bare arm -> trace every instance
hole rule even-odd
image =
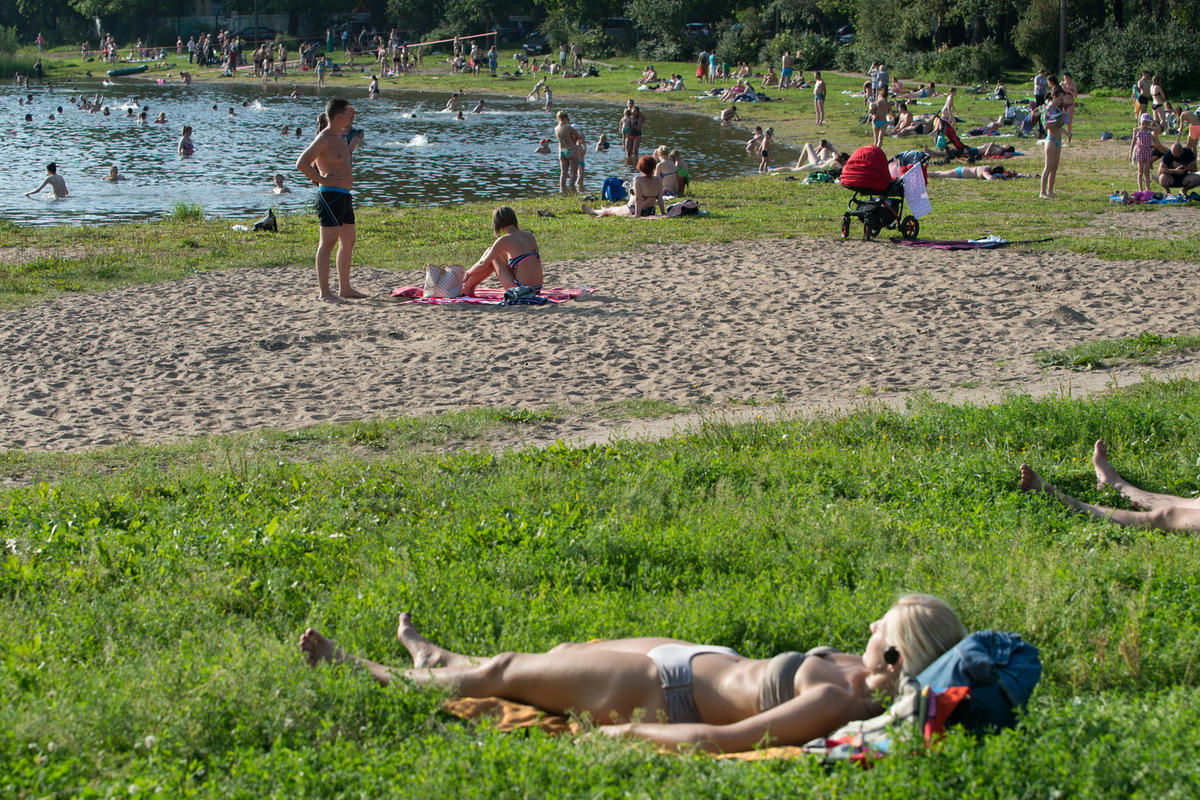
[[[494,271],[493,264],[495,257],[495,252],[499,239],[485,250],[480,258],[467,272],[464,279],[463,296],[472,296],[476,287]]]
[[[318,135],[303,153],[299,157],[296,164],[297,169],[310,179],[313,184],[320,184],[321,173],[317,170],[315,163],[316,158],[323,152],[323,148],[324,143]]]
[[[49,184],[49,177],[42,182],[42,184],[36,189],[26,193],[26,197],[31,196],[40,192]]]
[[[772,746],[785,745],[799,745],[828,734],[853,718],[849,710],[857,700],[847,691],[831,685],[822,685],[808,690],[784,704],[744,720],[729,725],[689,724],[633,724],[602,727],[602,733],[613,736],[632,736],[649,740],[669,748],[691,745],[710,752],[736,752],[750,750],[761,743]]]

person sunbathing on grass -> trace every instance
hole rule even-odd
[[[535,237],[529,232],[520,230],[515,212],[511,207],[503,206],[495,210],[492,218],[494,231],[497,238],[474,265],[466,272],[462,292],[463,296],[472,297],[478,285],[491,275],[495,274],[501,286],[507,290],[516,290],[517,296],[536,296],[543,283],[543,267]]]
[[[413,658],[413,669],[398,669],[346,654],[311,627],[301,635],[299,646],[311,664],[343,664],[365,671],[385,686],[397,678],[465,697],[498,697],[529,704],[555,714],[588,714],[608,736],[636,736],[665,746],[694,745],[706,750],[745,751],[763,743],[800,745],[850,722],[882,714],[886,699],[896,691],[902,674],[917,674],[966,635],[958,616],[942,599],[928,595],[906,595],[870,627],[871,635],[862,657],[825,648],[783,654],[763,660],[745,658],[727,647],[697,645],[669,638],[637,638],[558,645],[546,653],[503,653],[490,657],[471,657],[435,645],[415,628],[408,613],[400,614],[397,636]]]
[[[997,165],[993,166],[960,166],[953,169],[941,171],[928,171],[928,178],[1001,180],[1011,177],[1016,177],[1016,173],[1008,173],[1003,166]]]
[[[1149,528],[1167,531],[1200,531],[1200,498],[1182,498],[1177,496],[1148,492],[1133,485],[1120,476],[1108,461],[1106,444],[1100,439],[1095,444],[1092,459],[1097,478],[1097,489],[1109,485],[1142,511],[1118,509],[1085,503],[1070,496],[1045,481],[1025,463],[1020,466],[1020,490],[1025,491],[1045,492],[1073,510],[1122,525]]]

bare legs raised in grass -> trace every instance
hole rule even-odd
[[[666,708],[655,665],[645,654],[656,645],[673,641],[668,639],[630,639],[591,644],[563,644],[546,653],[505,652],[489,658],[478,658],[452,652],[433,643],[415,628],[408,613],[402,613],[396,634],[414,660],[412,669],[391,667],[347,654],[315,630],[307,628],[300,640],[300,647],[313,667],[322,663],[344,664],[364,670],[384,686],[397,677],[467,697],[502,697],[536,706],[553,713],[588,712],[598,721],[629,721],[637,709],[645,709],[650,719]]]
[[[1106,507],[1082,502],[1068,495],[1045,481],[1025,463],[1020,466],[1020,487],[1022,491],[1040,491],[1050,495],[1069,508],[1099,519],[1110,520],[1117,524],[1171,531],[1200,531],[1200,499],[1180,497],[1149,492],[1133,485],[1120,476],[1108,461],[1106,444],[1099,439],[1095,445],[1092,459],[1096,474],[1098,488],[1109,486],[1116,490],[1140,510],[1134,511]]]

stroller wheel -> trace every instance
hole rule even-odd
[[[873,228],[870,223],[864,220],[863,231],[863,237],[864,241],[868,241],[879,232],[879,228]]]
[[[916,240],[919,233],[919,220],[911,215],[906,217],[899,223],[899,229],[903,238],[907,240]]]
[[[851,221],[849,214],[844,214],[841,223],[841,236],[844,240],[849,237]]]

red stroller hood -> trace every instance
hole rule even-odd
[[[850,157],[843,167],[841,175],[842,186],[864,192],[883,193],[887,191],[892,180],[889,170],[886,156],[880,147],[869,145],[858,148]]]

